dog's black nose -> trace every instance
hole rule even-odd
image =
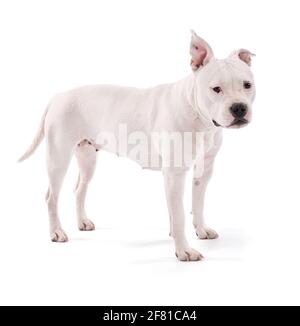
[[[230,111],[234,118],[238,118],[239,119],[244,117],[247,113],[247,105],[243,103],[235,103],[230,107]]]

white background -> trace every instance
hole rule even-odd
[[[176,305],[226,305],[299,304],[300,247],[299,170],[300,163],[299,128],[300,119],[299,96],[299,1],[160,1],[115,1],[61,1],[11,1],[0,1],[0,77],[1,143],[0,304],[101,305]],[[226,57],[232,50],[243,47],[257,54],[253,64],[257,90],[253,123],[243,130],[225,130],[223,146],[218,156],[214,174],[208,190],[205,213],[209,225],[219,231],[220,239],[213,241],[198,241],[191,226],[190,203],[191,195],[189,183],[186,194],[187,232],[192,245],[206,256],[203,262],[181,263],[176,261],[172,240],[168,236],[168,216],[164,195],[162,178],[159,172],[144,171],[127,159],[100,153],[96,175],[89,189],[87,209],[97,228],[95,232],[80,233],[76,227],[73,191],[78,169],[73,161],[66,177],[60,203],[62,223],[71,241],[65,244],[50,243],[48,232],[48,219],[44,197],[47,187],[43,144],[31,159],[21,164],[14,163],[30,143],[37,129],[40,118],[49,100],[55,93],[85,84],[109,83],[145,87],[178,80],[190,73],[189,41],[191,28],[208,41],[219,58]]]

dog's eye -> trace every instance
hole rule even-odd
[[[245,89],[249,89],[253,86],[252,85],[250,82],[246,81],[245,80],[243,84]]]
[[[211,89],[216,93],[220,93],[222,91],[221,87],[218,86]]]

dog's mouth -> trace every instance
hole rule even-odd
[[[243,126],[245,126],[250,122],[247,119],[243,118],[237,118],[235,119],[234,119],[230,125],[226,126],[226,128],[239,128]],[[216,120],[212,120],[213,124],[217,127],[223,127],[223,126],[219,124]]]
[[[216,127],[221,127],[220,123],[219,125],[215,120],[212,120],[212,121]]]
[[[228,128],[233,127],[239,127],[237,128],[244,126],[248,124],[250,122],[247,119],[243,118],[237,118],[235,119],[234,119],[232,123],[228,126]]]
[[[226,126],[226,128],[240,128],[245,126],[250,122],[247,119],[243,118],[237,118],[233,120],[229,126]],[[219,124],[216,120],[212,120],[213,124],[217,127],[223,127],[223,126]]]

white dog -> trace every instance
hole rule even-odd
[[[216,232],[205,225],[203,217],[203,204],[206,187],[211,175],[215,156],[221,144],[222,128],[239,128],[248,124],[251,119],[251,108],[255,95],[254,81],[250,68],[252,54],[244,48],[234,52],[224,60],[216,60],[210,46],[192,31],[192,36],[190,49],[192,74],[179,82],[159,86],[147,89],[141,89],[106,85],[81,87],[55,96],[51,101],[44,114],[37,134],[31,146],[20,159],[20,162],[31,155],[45,136],[47,156],[47,166],[49,178],[49,187],[46,198],[50,221],[50,235],[52,241],[63,242],[68,240],[66,233],[62,229],[57,207],[60,189],[71,158],[74,152],[78,161],[80,173],[76,190],[77,213],[79,229],[83,231],[94,230],[94,225],[87,217],[84,204],[88,185],[93,175],[96,162],[96,152],[104,147],[102,142],[104,133],[114,135],[119,143],[124,140],[118,133],[119,124],[125,124],[129,133],[142,132],[148,139],[153,132],[175,133],[181,135],[188,132],[192,135],[184,146],[191,146],[191,154],[182,166],[175,165],[171,155],[177,150],[167,150],[166,146],[155,146],[154,150],[160,159],[157,168],[163,171],[170,222],[170,233],[175,240],[176,255],[180,261],[196,261],[202,259],[202,255],[190,247],[185,236],[185,220],[183,204],[183,194],[186,171],[194,165],[193,194],[193,201],[192,205],[193,221],[199,239],[213,239],[218,236]],[[202,150],[198,151],[197,135],[200,131],[202,136]],[[115,146],[105,148],[120,154]]]

